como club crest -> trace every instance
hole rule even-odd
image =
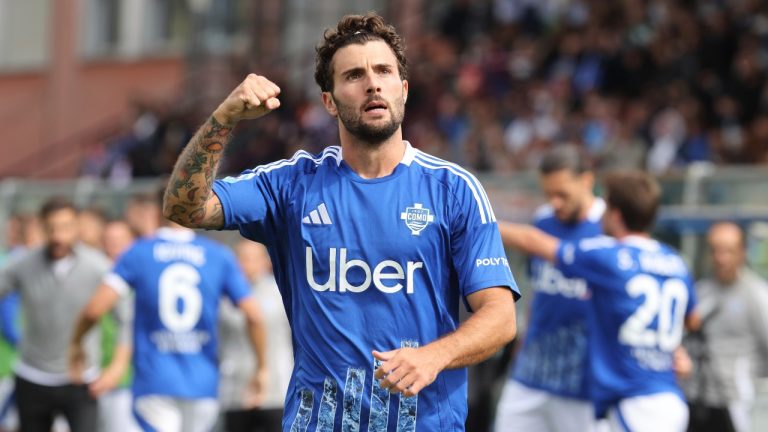
[[[404,212],[401,212],[400,219],[404,221],[407,228],[411,231],[412,235],[420,235],[420,232],[424,230],[430,222],[434,222],[434,215],[432,215],[429,209],[423,207],[422,203],[416,203],[411,207],[407,207]]]

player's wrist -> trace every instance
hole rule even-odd
[[[454,360],[450,349],[446,346],[442,340],[438,340],[421,348],[426,350],[429,358],[433,359],[431,363],[437,366],[439,372],[441,371],[449,367],[449,366]]]
[[[228,114],[226,110],[219,106],[213,113],[211,117],[218,123],[222,126],[226,127],[230,127],[230,128],[235,126],[239,120]]]

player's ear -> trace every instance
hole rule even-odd
[[[338,113],[338,109],[337,108],[331,92],[322,92],[321,94],[324,107],[331,116],[337,117]]]
[[[595,181],[594,174],[592,171],[586,171],[581,174],[582,181],[584,185],[588,190],[592,191],[594,188]]]
[[[409,84],[407,80],[402,80],[403,90],[403,97],[404,103],[407,102],[409,88]]]

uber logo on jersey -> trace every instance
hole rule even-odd
[[[405,288],[406,294],[413,294],[415,282],[414,272],[425,267],[422,261],[407,261],[404,266],[400,263],[393,260],[385,260],[375,264],[359,259],[348,259],[348,249],[343,247],[338,249],[338,259],[337,255],[337,248],[330,248],[328,252],[328,271],[327,282],[319,282],[315,279],[314,265],[315,259],[313,249],[307,245],[306,249],[306,280],[313,290],[321,292],[328,291],[333,292],[337,291],[342,293],[347,292],[358,293],[366,291],[372,285],[382,292],[388,294],[394,294]],[[348,279],[347,275],[356,268],[363,276],[362,280],[356,280],[357,286]],[[325,259],[319,256],[318,262]],[[405,282],[405,287],[401,282]]]
[[[429,223],[434,221],[434,215],[431,214],[430,209],[426,208],[425,209],[421,203],[414,203],[413,207],[406,207],[405,211],[400,214],[400,219],[404,221],[407,228],[411,230],[411,235],[418,235],[427,227]]]

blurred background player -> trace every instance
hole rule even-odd
[[[103,245],[103,233],[107,220],[106,214],[100,209],[96,207],[88,207],[80,210],[78,214],[78,237],[81,242],[93,248],[102,250]]]
[[[134,232],[137,238],[145,237],[153,235],[160,225],[161,215],[161,206],[157,201],[156,197],[151,193],[139,193],[131,196],[128,201],[124,213],[125,220]]]
[[[752,405],[755,397],[755,380],[759,373],[765,373],[768,362],[768,283],[745,265],[746,254],[744,236],[738,225],[728,222],[721,222],[713,225],[706,236],[712,270],[710,276],[697,282],[696,287],[702,321],[701,332],[689,335],[686,341],[695,365],[692,377],[684,382],[684,388],[691,403],[691,421],[689,430],[697,432],[718,431],[746,432],[751,430]]]
[[[135,240],[135,235],[130,225],[124,220],[120,219],[117,219],[106,222],[102,235],[101,243],[105,253],[113,262],[117,260],[122,253],[130,247]]]
[[[69,201],[55,198],[46,202],[39,212],[46,235],[45,247],[31,251],[0,272],[0,297],[16,289],[20,294],[24,316],[24,332],[20,346],[20,356],[15,367],[16,379],[16,394],[21,430],[30,431],[50,432],[55,414],[62,413],[66,419],[72,431],[97,431],[98,408],[96,400],[89,394],[87,386],[70,379],[67,367],[67,341],[71,339],[73,327],[79,310],[84,306],[109,269],[109,261],[101,252],[77,242],[78,232],[77,210]],[[83,353],[83,380],[88,381],[98,375],[99,357],[99,332],[91,332],[85,338]]]
[[[548,260],[567,277],[581,277],[586,281],[590,290],[587,328],[589,332],[590,393],[598,418],[607,415],[611,429],[617,431],[685,431],[688,424],[688,409],[675,374],[675,352],[680,349],[684,326],[695,329],[699,326],[693,283],[683,259],[672,249],[650,238],[649,231],[653,225],[659,203],[660,187],[649,174],[638,171],[617,171],[604,176],[606,209],[603,218],[603,231],[609,235],[571,241],[561,240],[529,225],[501,224],[501,229],[505,238],[515,247]]]
[[[239,263],[251,285],[253,294],[263,313],[266,332],[267,358],[270,374],[260,401],[247,401],[242,397],[246,393],[248,380],[255,366],[255,360],[247,345],[247,335],[244,330],[244,315],[227,300],[222,301],[220,315],[220,367],[221,379],[219,396],[223,413],[223,431],[228,432],[268,432],[280,430],[285,396],[287,391],[293,366],[293,355],[290,326],[286,317],[280,294],[272,272],[272,267],[267,250],[263,245],[247,240],[242,240],[236,244],[235,250]]]
[[[257,397],[266,378],[266,366],[261,312],[232,253],[222,245],[196,234],[190,230],[168,222],[155,235],[138,240],[119,258],[113,269],[79,315],[70,349],[70,369],[77,376],[81,369],[83,335],[106,313],[133,290],[135,294],[135,306],[133,326],[133,411],[142,429],[176,432],[207,432],[214,426],[218,413],[218,384],[217,322],[220,297],[225,295],[245,313],[249,337],[259,362],[251,378],[248,397]],[[123,370],[108,377],[101,376],[103,389],[115,388],[128,365],[115,363],[114,368]]]
[[[102,335],[102,367],[107,369],[101,375],[120,374],[119,383],[114,389],[106,388],[111,386],[111,378],[107,378],[97,385],[91,387],[91,393],[98,396],[100,409],[100,431],[105,432],[132,432],[141,430],[132,413],[131,374],[130,367],[126,373],[121,365],[129,363],[132,351],[130,344],[130,329],[128,325],[119,326],[112,314],[105,314],[100,321],[99,325]],[[102,233],[102,248],[113,264],[117,261],[118,257],[132,245],[135,239],[134,232],[125,220],[117,219],[105,222]],[[121,299],[118,305],[113,312],[119,315],[118,320],[125,322],[131,322],[134,304],[132,295]],[[122,329],[129,332],[121,337],[116,333]],[[109,381],[109,386],[100,385]],[[109,371],[111,365],[114,372]],[[124,341],[129,343],[118,343]]]
[[[587,314],[589,291],[583,277],[567,278],[548,261],[535,256],[530,259],[531,282],[535,293],[530,304],[526,335],[498,404],[495,432],[526,431],[589,431],[595,428],[595,416],[588,392],[588,367]],[[541,187],[548,202],[534,214],[533,226],[562,240],[573,241],[596,236],[602,233],[601,221],[606,203],[593,195],[594,177],[587,159],[575,146],[564,145],[554,149],[543,158],[539,170]],[[502,239],[505,244],[514,245],[515,239],[508,238],[502,228]]]

